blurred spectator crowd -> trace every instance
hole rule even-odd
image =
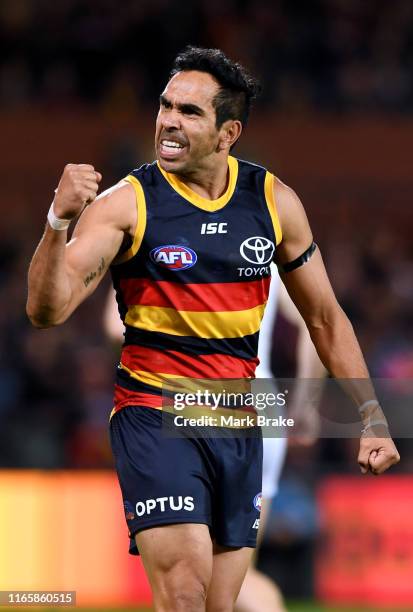
[[[0,0],[0,117],[7,125],[12,111],[18,111],[8,132],[14,139],[2,164],[0,210],[4,223],[0,224],[0,468],[104,468],[113,466],[107,433],[119,347],[113,347],[103,333],[103,308],[110,287],[106,278],[93,296],[61,328],[34,330],[25,316],[27,266],[41,232],[47,198],[55,179],[53,159],[56,150],[65,158],[67,145],[58,128],[72,110],[76,110],[73,151],[85,151],[77,141],[78,132],[85,132],[83,143],[94,143],[95,156],[108,187],[138,164],[149,136],[149,120],[175,54],[189,43],[222,48],[229,56],[242,62],[263,82],[262,115],[294,113],[306,116],[306,122],[321,114],[333,131],[344,114],[377,115],[387,124],[413,111],[413,2],[409,0],[288,0],[82,0]],[[366,175],[361,181],[314,178],[303,168],[300,190],[338,298],[353,323],[373,377],[413,379],[413,247],[409,217],[411,180]],[[274,566],[274,545],[280,546],[279,577],[290,555],[292,582],[296,582],[297,563],[311,565],[311,543],[318,526],[314,508],[314,488],[323,473],[346,471],[356,472],[357,440],[322,440],[311,448],[292,447],[267,537],[271,544],[267,567]],[[279,377],[294,375],[294,333],[285,322],[279,321],[274,342],[274,369]],[[399,444],[403,461],[394,471],[413,471],[413,458],[408,437]],[[91,114],[108,127],[112,137],[108,141],[87,130]],[[139,140],[129,126],[130,118],[138,116],[143,125]],[[44,129],[53,112],[59,125],[46,136]],[[126,115],[119,132],[110,121],[117,113]],[[19,121],[27,115],[38,128],[28,131]],[[318,143],[307,140],[302,146],[312,154]],[[261,152],[260,136],[250,151]],[[303,583],[303,593],[308,594],[312,587]],[[53,152],[43,159],[45,149]],[[287,576],[283,584],[288,592]]]
[[[0,4],[0,106],[7,108],[41,102],[50,105],[85,102],[111,107],[128,104],[137,108],[157,99],[174,55],[188,43],[223,48],[230,56],[243,62],[261,79],[264,88],[263,104],[287,111],[359,111],[368,110],[410,113],[413,107],[413,3],[407,0],[365,2],[361,0],[197,0],[188,3],[177,0],[68,0],[3,0]]]
[[[255,0],[203,0],[192,3],[150,0],[116,2],[112,0],[2,0],[0,7],[0,107],[5,117],[9,109],[38,107],[46,119],[49,105],[63,113],[68,109],[118,107],[132,114],[142,106],[152,109],[176,51],[189,43],[221,47],[231,56],[244,62],[263,80],[264,103],[275,110],[409,111],[412,107],[413,71],[407,69],[413,58],[413,2],[364,2],[360,0],[313,0],[290,2]],[[111,410],[114,369],[118,356],[104,336],[100,315],[108,289],[108,280],[63,328],[35,331],[25,318],[25,277],[30,256],[39,238],[38,212],[50,187],[48,174],[31,183],[37,177],[32,172],[25,187],[26,212],[9,205],[7,221],[0,229],[0,466],[89,467],[113,465],[107,441],[107,419]],[[338,297],[355,326],[374,376],[413,378],[413,305],[411,233],[406,225],[392,225],[376,213],[366,214],[354,232],[354,215],[348,213],[344,194],[335,189],[333,205],[336,217],[329,225],[313,210],[312,223]],[[113,147],[102,152],[105,176],[115,181],[137,162],[134,151],[115,139]],[[354,213],[373,200],[379,209],[391,201],[398,207],[397,184],[390,194],[362,192],[348,195]],[[323,188],[303,200],[308,204],[331,210],[331,201],[322,200]],[[277,359],[289,364],[288,348]],[[294,363],[280,375],[292,375]],[[2,199],[4,205],[11,201],[6,193]]]

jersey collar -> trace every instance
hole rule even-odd
[[[166,180],[177,193],[192,204],[203,210],[210,212],[215,212],[223,208],[230,200],[234,192],[238,175],[238,160],[231,156],[228,157],[229,179],[227,188],[224,194],[217,199],[213,200],[208,199],[201,196],[195,192],[190,188],[175,175],[164,171],[157,160],[157,166],[160,171]]]

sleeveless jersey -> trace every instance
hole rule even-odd
[[[217,200],[209,200],[198,195],[174,175],[165,172],[157,162],[144,165],[126,177],[135,189],[138,220],[136,232],[132,246],[112,264],[111,271],[120,314],[126,329],[115,389],[115,412],[130,404],[162,409],[162,386],[171,379],[186,378],[206,379],[253,378],[258,361],[257,355],[259,330],[268,296],[271,277],[270,265],[282,236],[273,195],[274,176],[263,167],[229,156],[229,180],[226,192]]]

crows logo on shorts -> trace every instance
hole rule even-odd
[[[262,493],[260,492],[254,497],[253,504],[256,510],[260,512],[261,511],[262,503]]]
[[[133,511],[134,510],[133,506],[129,501],[125,501],[124,504],[125,516],[127,520],[133,520],[135,517],[135,515]]]

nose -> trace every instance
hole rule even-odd
[[[180,128],[180,122],[179,113],[174,109],[164,109],[161,116],[161,120],[163,128],[167,130],[172,130]]]

